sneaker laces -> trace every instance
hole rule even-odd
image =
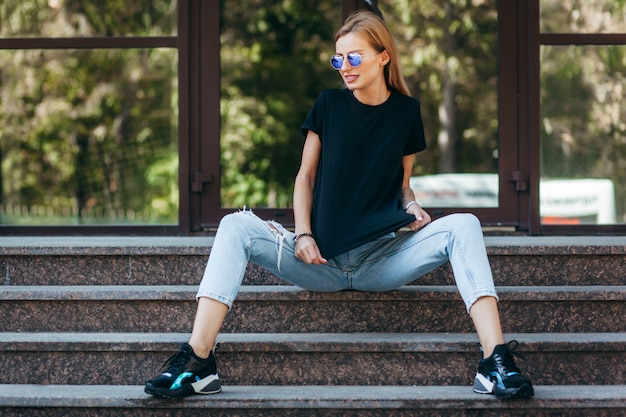
[[[513,372],[521,374],[519,368],[515,365],[514,355],[525,361],[525,357],[516,351],[519,346],[519,344],[515,339],[505,344],[503,355],[495,355],[494,360],[498,366],[507,372],[507,374]]]
[[[189,359],[192,355],[193,350],[189,347],[191,351],[190,353],[185,352],[181,349],[176,353],[169,357],[161,367],[161,369],[168,369],[163,373],[169,373],[173,375],[178,374],[180,369],[186,365],[189,361]],[[211,353],[215,353],[219,348],[220,344],[216,342],[213,348]]]
[[[161,369],[166,371],[163,373],[168,373],[172,375],[177,375],[180,369],[186,365],[189,362],[190,354],[180,349],[178,352],[168,358],[162,366]]]

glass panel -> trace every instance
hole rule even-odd
[[[96,1],[74,0],[1,0],[0,5],[0,37],[81,37],[104,36],[175,36],[177,31],[177,0],[104,0]]]
[[[31,225],[123,224],[178,224],[178,139],[177,50],[163,48],[140,50],[32,50],[0,51],[0,127],[0,224]]]
[[[623,97],[626,92],[626,46],[541,46],[541,121],[542,177],[540,189],[542,223],[547,224],[605,224],[624,223],[626,219],[626,194],[624,186],[626,182],[626,108]]]
[[[341,87],[341,79],[331,68],[328,60],[334,51],[334,31],[341,25],[342,1],[332,0],[301,2],[241,0],[222,4],[221,49],[221,203],[223,207],[290,207],[292,203],[293,183],[299,165],[304,139],[299,129],[321,89]]]
[[[498,20],[496,0],[474,0],[470,2],[443,1],[400,2],[392,0],[380,0],[379,6],[396,41],[402,60],[404,73],[412,95],[421,101],[428,150],[418,155],[411,182],[418,201],[423,207],[499,207],[498,167],[498,98],[497,94],[498,54]]]
[[[540,0],[540,30],[544,33],[623,33],[626,26],[626,3],[622,0]]]
[[[318,93],[323,89],[341,87],[341,79],[327,62],[334,49],[334,34],[341,24],[341,7],[338,1],[323,1],[305,5],[300,2],[256,2],[249,0],[229,3],[222,16],[222,86],[221,112],[222,206],[291,207],[293,179],[298,168],[303,141],[299,128]],[[428,207],[498,207],[497,22],[496,0],[473,0],[470,5],[453,1],[401,2],[386,0],[377,2],[398,44],[407,80],[413,95],[422,102],[429,151],[421,155],[413,171],[421,203]],[[447,173],[447,177],[431,177],[436,184],[434,190],[421,182],[423,175]],[[453,201],[440,199],[443,186],[453,187],[457,197]]]

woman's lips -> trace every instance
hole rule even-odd
[[[347,84],[354,82],[358,77],[358,75],[344,75],[344,79]]]

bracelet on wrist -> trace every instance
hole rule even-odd
[[[415,201],[411,201],[404,207],[405,211],[409,209],[412,205],[417,205],[419,204]]]
[[[311,233],[301,233],[296,235],[295,235],[293,239],[294,243],[298,243],[297,242],[300,238],[305,237],[307,236],[312,238],[315,239],[314,235]]]

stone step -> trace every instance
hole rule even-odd
[[[211,237],[3,237],[0,241],[0,275],[5,285],[197,285],[201,278],[213,241]],[[623,278],[626,273],[626,237],[620,236],[539,237],[487,236],[485,240],[496,284],[501,285],[624,285]],[[249,266],[244,284],[253,285],[284,285],[280,279],[256,267]],[[424,285],[453,285],[453,279],[449,266],[443,266],[424,276],[419,282]]]
[[[476,334],[370,333],[344,334],[331,333],[317,334],[226,333],[219,336],[220,346],[217,353],[218,370],[224,385],[471,385],[480,355]],[[169,356],[176,352],[180,343],[188,340],[188,333],[0,333],[0,384],[138,385],[154,376]],[[626,333],[527,333],[506,335],[506,340],[519,340],[518,350],[525,358],[516,360],[519,366],[537,385],[626,385]]]
[[[154,399],[143,393],[143,386],[114,386],[104,385],[84,386],[62,385],[0,385],[0,414],[5,417],[28,416],[36,417],[113,416],[153,416],[158,417],[183,416],[253,416],[270,417],[281,416],[292,417],[315,416],[343,417],[347,416],[364,417],[384,416],[405,417],[411,416],[440,417],[478,416],[485,417],[580,417],[626,417],[626,386],[535,386],[535,398],[530,400],[500,401],[491,396],[474,394],[468,386],[422,386],[418,387],[378,386],[226,386],[221,394],[206,396],[194,396],[181,401],[170,401]]]
[[[223,328],[226,332],[475,332],[455,286],[407,286],[398,291],[379,293],[350,292],[322,293],[308,292],[293,286],[243,286]],[[141,332],[186,332],[191,330],[195,313],[195,286],[5,286],[0,289],[0,329],[6,331]],[[498,287],[503,328],[507,332],[626,332],[626,286],[557,286],[553,287]]]

